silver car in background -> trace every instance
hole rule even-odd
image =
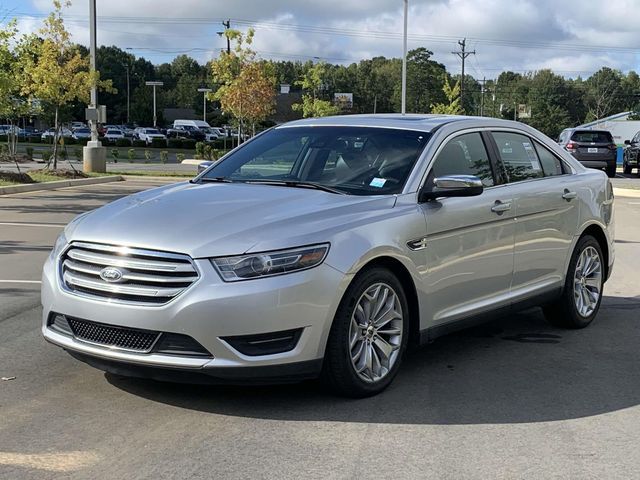
[[[64,229],[44,267],[42,293],[44,337],[82,361],[108,372],[163,380],[272,383],[319,377],[343,395],[361,397],[381,392],[396,376],[406,349],[492,316],[539,304],[550,322],[561,327],[583,328],[595,318],[614,260],[612,187],[604,172],[586,169],[550,139],[524,124],[487,118],[419,115],[361,115],[302,120],[276,127],[243,144],[191,181],[140,192],[78,217]]]

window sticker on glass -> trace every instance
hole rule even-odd
[[[370,186],[378,188],[382,188],[385,184],[386,183],[386,179],[375,177],[377,178],[373,178],[370,183]]]

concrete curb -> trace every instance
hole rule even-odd
[[[614,193],[614,196],[617,197],[638,198],[640,198],[640,189],[637,190],[635,189],[615,188],[613,189]]]
[[[144,181],[153,182],[163,181],[172,182],[181,182],[190,180],[196,176],[195,174],[190,177],[183,177],[161,176],[153,176],[131,175],[121,175],[122,179],[126,181],[135,181],[146,182]]]
[[[10,186],[0,187],[0,195],[4,195],[29,192],[50,190],[69,187],[91,185],[122,181],[125,179],[121,176],[105,176],[103,177],[89,178],[55,181],[43,183],[25,184]]]
[[[196,165],[196,166],[203,162],[207,161],[206,160],[190,159],[186,159],[182,161],[181,164],[186,165]]]

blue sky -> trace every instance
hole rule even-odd
[[[234,28],[247,29],[251,24],[256,30],[255,48],[263,58],[300,60],[321,59],[331,62],[347,63],[378,55],[401,56],[402,0],[338,0],[309,1],[295,0],[98,0],[99,43],[119,46],[156,63],[169,61],[178,54],[186,53],[203,62],[216,55],[225,42],[215,33],[222,29],[221,20],[230,18]],[[459,71],[459,60],[451,52],[457,49],[457,39],[468,37],[467,46],[477,54],[468,58],[467,72],[478,78],[492,78],[505,69],[523,72],[548,67],[565,76],[587,76],[604,65],[626,71],[638,68],[640,41],[634,23],[620,21],[638,8],[636,0],[566,0],[562,2],[555,0],[410,0],[409,48],[424,46],[433,51],[435,60],[442,62],[453,72]],[[51,0],[0,0],[0,11],[6,16],[17,16],[22,31],[34,31],[51,7]],[[75,0],[66,13],[67,25],[78,43],[88,42],[88,0]]]

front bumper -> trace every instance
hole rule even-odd
[[[297,372],[301,378],[318,373],[332,321],[350,277],[325,264],[309,270],[279,276],[232,283],[223,282],[209,261],[204,259],[194,261],[200,273],[200,279],[171,302],[160,306],[140,306],[82,297],[60,288],[56,261],[49,257],[44,267],[42,280],[43,334],[48,341],[61,347],[88,363],[104,370],[154,378],[182,372],[197,373],[220,379],[276,378],[288,377]],[[123,351],[82,341],[54,330],[47,325],[51,312],[109,325],[187,335],[193,338],[211,353],[213,357],[199,357]],[[251,356],[242,354],[221,338],[275,332],[292,329],[303,329],[293,350],[274,354]],[[282,367],[279,374],[273,367]]]

